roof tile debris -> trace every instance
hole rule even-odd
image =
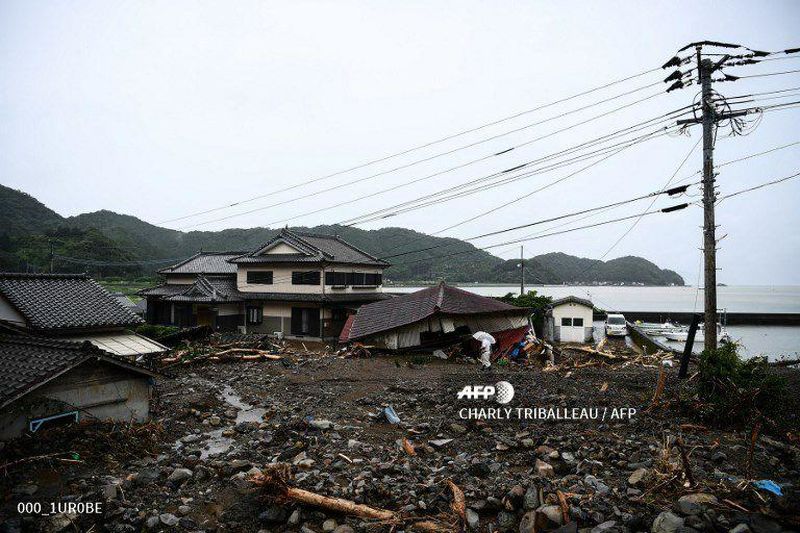
[[[62,330],[107,327],[126,327],[140,324],[144,321],[130,310],[122,305],[107,291],[94,280],[82,274],[44,274],[0,273],[0,295],[6,298],[17,311],[23,315],[33,330]]]

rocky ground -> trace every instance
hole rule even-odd
[[[710,429],[692,416],[690,403],[675,400],[690,397],[692,381],[678,383],[676,367],[669,369],[661,404],[648,411],[660,369],[641,365],[572,367],[565,365],[555,371],[512,365],[484,373],[474,365],[439,360],[432,357],[346,359],[328,355],[323,357],[286,357],[282,360],[177,366],[174,378],[159,381],[155,421],[146,427],[72,428],[5,446],[3,463],[32,455],[74,451],[81,462],[31,461],[7,469],[0,488],[4,496],[0,531],[322,531],[402,531],[418,520],[449,515],[452,495],[445,481],[452,480],[466,495],[466,528],[478,531],[640,531],[693,533],[697,531],[775,532],[800,529],[800,451],[785,427],[798,427],[797,372],[787,371],[794,395],[787,407],[784,428],[760,431],[749,460],[751,432]],[[308,491],[396,512],[396,519],[380,521],[350,516],[272,496],[270,489],[256,487],[249,479],[269,463],[289,463],[295,478],[288,484]],[[463,408],[596,408],[607,413],[606,420],[463,420]],[[17,502],[41,502],[49,511],[51,502],[101,502],[101,514],[62,513],[46,517],[17,512]],[[493,384],[499,381],[512,383],[516,395],[506,406],[489,399],[456,398],[465,385]],[[746,480],[772,480],[783,490],[780,498]],[[380,412],[391,405],[401,421],[392,425]],[[619,408],[636,408],[632,418],[611,419]]]

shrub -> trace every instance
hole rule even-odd
[[[135,328],[136,333],[153,339],[157,339],[180,331],[180,328],[175,326],[166,326],[150,324],[143,324]]]
[[[786,391],[785,381],[773,371],[763,357],[744,360],[738,355],[738,346],[734,343],[723,343],[716,350],[704,351],[700,356],[699,367],[698,396],[701,403],[700,413],[705,418],[712,422],[722,425],[747,425],[761,415],[770,416],[778,411]]]

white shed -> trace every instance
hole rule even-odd
[[[591,301],[573,296],[569,296],[554,301],[547,312],[545,322],[545,336],[547,340],[558,342],[575,342],[580,343],[591,342],[593,338],[593,317],[594,307]]]

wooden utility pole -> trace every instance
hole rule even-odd
[[[703,124],[703,177],[702,181],[704,217],[703,232],[704,272],[704,325],[705,331],[704,348],[709,351],[717,348],[717,328],[716,235],[715,213],[716,191],[713,158],[715,131],[718,122],[747,114],[746,110],[717,113],[714,100],[715,95],[712,89],[712,76],[730,56],[725,54],[718,62],[702,57],[702,45],[714,45],[719,43],[705,42],[695,43],[698,76],[701,87],[701,103],[702,117],[678,121],[677,124]]]
[[[716,68],[715,64],[709,59],[702,59],[701,46],[697,46],[697,63],[701,86],[701,96],[703,139],[703,200],[704,222],[703,230],[704,264],[704,321],[705,335],[704,346],[705,350],[714,350],[717,346],[717,293],[716,270],[716,240],[715,207],[716,197],[714,168],[713,164],[714,134],[717,119],[712,98],[711,79],[712,74]]]
[[[524,270],[525,272],[524,261],[524,247],[522,244],[520,247],[520,267],[521,271],[520,286],[520,296],[523,296],[525,293]]]

